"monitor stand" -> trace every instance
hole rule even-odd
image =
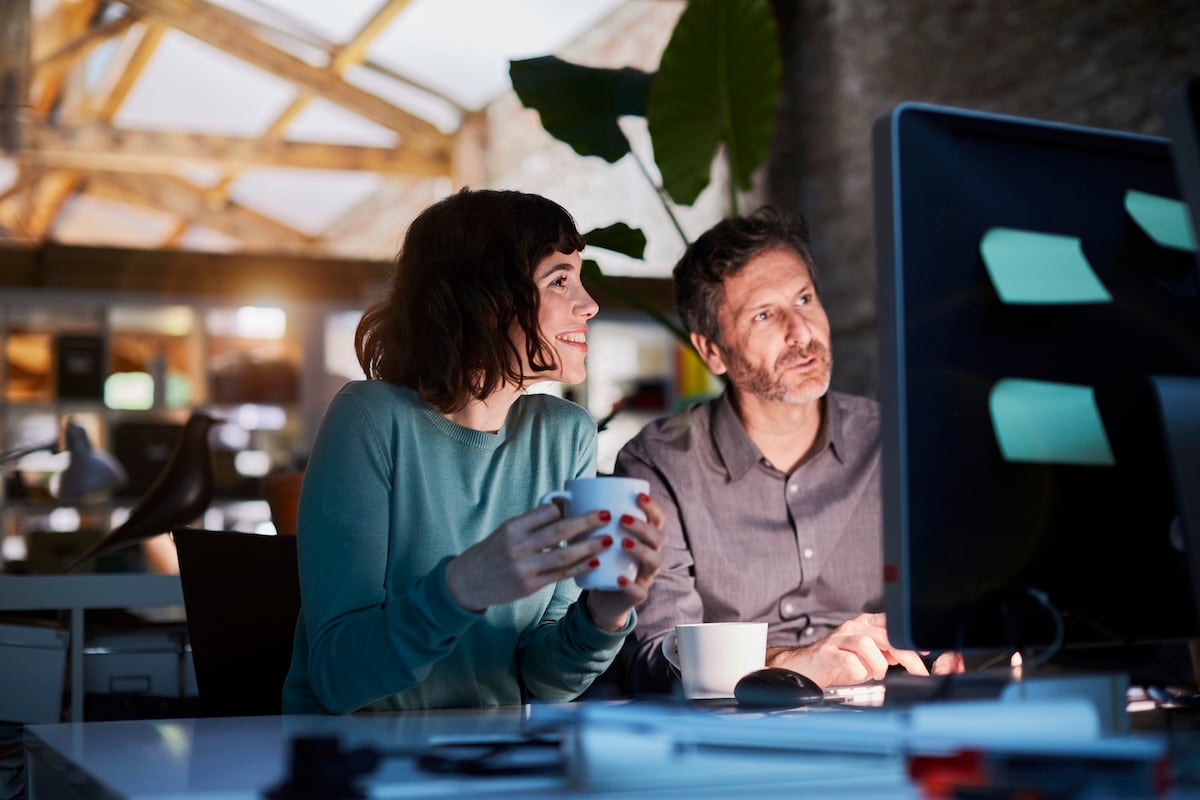
[[[1187,556],[1197,617],[1200,618],[1200,379],[1169,376],[1156,376],[1151,378],[1161,409],[1164,440],[1178,506],[1178,516],[1176,522],[1180,545]],[[1200,687],[1200,642],[1194,641],[1189,644],[1195,682]]]

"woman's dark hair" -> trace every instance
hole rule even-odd
[[[718,343],[722,343],[718,318],[718,310],[724,295],[723,283],[741,271],[747,263],[762,253],[778,248],[792,249],[807,265],[814,290],[818,290],[815,263],[810,250],[808,225],[802,216],[786,214],[770,206],[764,206],[750,215],[728,218],[716,224],[689,246],[673,270],[678,314],[688,331],[698,333]]]
[[[523,383],[520,355],[509,334],[514,322],[524,332],[526,357],[534,373],[555,368],[553,349],[542,339],[538,326],[539,294],[532,278],[535,265],[554,252],[573,253],[585,245],[568,211],[542,196],[512,191],[464,189],[427,207],[409,226],[384,298],[367,308],[356,330],[355,347],[360,365],[367,377],[409,387],[444,414],[462,409],[473,398],[483,399],[507,383]]]

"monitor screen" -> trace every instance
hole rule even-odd
[[[1195,638],[1200,634],[1153,376],[1200,377],[1200,310],[1190,234],[1166,139],[918,104],[902,104],[876,120],[874,140],[883,443],[885,598],[890,638],[912,648],[973,650],[1121,646]]]

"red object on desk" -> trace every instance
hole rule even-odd
[[[993,753],[971,749],[944,755],[910,755],[908,762],[908,773],[925,797],[936,799],[958,797],[963,790],[987,789],[988,795],[1009,800],[1040,800],[1047,798],[1090,796],[1093,790],[1099,789],[1104,797],[1120,798],[1162,797],[1171,787],[1170,761],[1164,756],[1152,759],[1074,756],[1057,753]]]

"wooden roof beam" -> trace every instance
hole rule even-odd
[[[257,302],[265,293],[281,300],[309,300],[364,305],[374,296],[387,264],[355,259],[316,258],[279,252],[233,253],[212,253],[66,245],[50,243],[35,248],[0,241],[0,293],[7,289],[49,289],[75,291],[145,292],[159,299],[178,298],[184,302],[203,295],[231,302]]]
[[[187,217],[192,223],[206,226],[251,246],[270,246],[292,250],[308,248],[313,240],[309,236],[266,215],[230,201],[211,203],[206,191],[183,179],[170,175],[135,175],[92,171],[79,173],[86,179],[86,194]]]
[[[79,36],[63,45],[52,53],[36,60],[33,66],[36,72],[64,69],[84,56],[100,44],[124,34],[137,22],[138,15],[131,11],[122,16],[88,29]]]
[[[23,138],[29,156],[45,166],[64,168],[143,173],[165,173],[186,164],[200,162],[231,168],[268,167],[356,171],[425,177],[446,175],[450,169],[449,155],[442,159],[416,158],[402,149],[239,137],[147,130],[123,129],[99,123],[52,126],[40,123],[26,126]]]
[[[181,31],[294,84],[301,88],[401,134],[404,139],[403,146],[411,151],[413,157],[425,157],[437,160],[449,157],[450,138],[431,123],[394,105],[389,102],[346,81],[330,69],[317,67],[260,39],[250,32],[254,27],[253,21],[204,0],[122,0],[130,7],[152,16]]]

